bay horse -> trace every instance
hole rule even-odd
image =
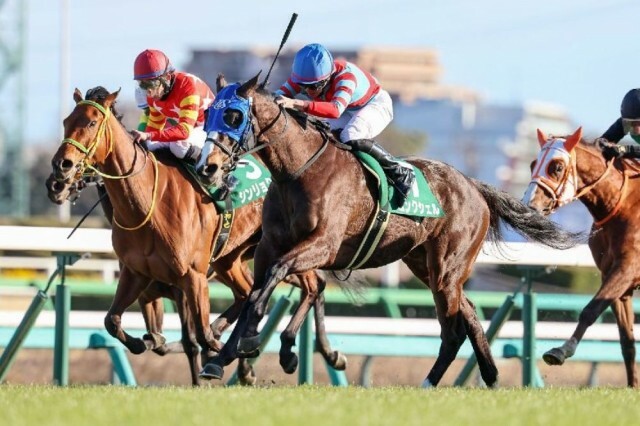
[[[638,387],[638,377],[635,361],[636,349],[633,331],[634,317],[632,302],[633,291],[640,283],[640,267],[636,259],[640,253],[640,213],[637,208],[640,197],[640,166],[637,161],[616,159],[608,160],[602,155],[602,146],[608,143],[601,140],[589,142],[582,139],[582,129],[578,128],[572,135],[562,137],[548,136],[538,129],[538,140],[541,150],[532,164],[532,179],[522,200],[531,207],[545,214],[550,214],[560,207],[579,199],[589,211],[594,221],[588,244],[596,265],[601,274],[601,286],[592,299],[580,313],[577,326],[571,337],[561,346],[547,351],[542,357],[548,365],[562,365],[568,357],[573,356],[588,327],[611,305],[617,322],[628,387]]]
[[[302,123],[274,102],[274,96],[258,85],[258,75],[245,83],[230,85],[219,91],[213,107],[209,109],[210,123],[223,123],[209,130],[219,149],[212,149],[201,171],[213,180],[231,170],[242,152],[256,152],[272,174],[272,181],[264,202],[263,215],[263,235],[256,249],[254,260],[254,285],[241,313],[238,323],[222,350],[205,365],[201,377],[209,379],[222,379],[225,367],[238,356],[250,356],[259,344],[258,326],[276,284],[286,275],[315,269],[345,270],[354,257],[376,211],[377,182],[352,154],[329,142],[330,135],[316,127]],[[474,306],[463,292],[463,284],[469,278],[475,260],[487,236],[494,242],[502,240],[500,219],[533,241],[557,248],[567,248],[577,244],[579,236],[565,231],[515,198],[488,185],[467,177],[445,163],[413,157],[406,160],[423,173],[446,214],[443,218],[416,218],[392,215],[376,249],[361,268],[374,268],[402,259],[413,273],[431,289],[435,300],[437,316],[441,326],[441,347],[436,361],[423,383],[425,387],[436,386],[455,357],[466,337],[470,338],[484,382],[489,386],[497,384],[498,372]]]
[[[112,206],[112,244],[121,264],[121,272],[115,296],[105,318],[105,327],[110,334],[118,339],[134,354],[156,347],[157,342],[132,337],[121,328],[121,317],[125,309],[144,293],[151,282],[171,283],[183,293],[195,331],[195,338],[202,350],[203,361],[221,348],[220,336],[236,319],[253,283],[253,277],[247,264],[261,235],[262,200],[256,200],[236,210],[233,226],[223,250],[211,265],[217,279],[232,288],[235,302],[209,326],[210,307],[207,274],[215,241],[216,231],[222,220],[212,201],[170,154],[159,158],[134,143],[132,137],[111,111],[119,92],[110,93],[98,101],[84,100],[77,88],[74,93],[75,108],[63,122],[65,138],[52,159],[53,179],[48,180],[49,199],[61,203],[57,193],[68,193],[66,186],[75,184],[90,169],[104,178],[104,186]],[[303,301],[311,300],[317,312],[316,319],[319,349],[329,364],[342,370],[346,364],[345,356],[330,348],[323,325],[324,299],[308,297],[326,284],[324,276],[313,270],[299,275],[286,277],[283,281],[301,287]],[[247,368],[239,373],[240,380],[251,384],[256,380],[249,365],[244,363]]]

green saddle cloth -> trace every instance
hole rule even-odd
[[[355,151],[356,156],[360,159],[367,168],[378,176],[380,196],[379,203],[382,209],[388,209],[390,206],[390,212],[396,214],[415,217],[431,217],[435,218],[444,217],[445,214],[435,196],[431,190],[423,173],[414,166],[404,161],[399,161],[403,164],[413,168],[416,177],[411,191],[408,197],[404,203],[400,205],[402,199],[397,190],[393,186],[388,183],[386,176],[381,166],[371,155],[361,152]]]
[[[272,179],[269,170],[253,157],[247,156],[238,161],[236,169],[231,174],[238,179],[238,183],[234,189],[230,194],[231,206],[234,210],[253,201],[265,197]],[[181,163],[194,178],[203,189],[209,194],[217,208],[220,212],[228,209],[224,197],[226,190],[202,182],[193,165],[182,161]]]

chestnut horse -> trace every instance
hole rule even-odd
[[[238,356],[249,356],[259,344],[258,326],[276,284],[286,275],[315,269],[338,270],[346,269],[356,253],[376,210],[377,182],[351,153],[327,142],[330,136],[308,123],[301,123],[275,103],[273,95],[258,86],[258,75],[242,85],[231,85],[218,92],[216,101],[209,111],[209,123],[223,123],[210,129],[218,147],[208,157],[204,171],[213,179],[231,169],[240,152],[255,151],[272,173],[272,182],[264,203],[263,216],[263,234],[254,257],[254,286],[243,308],[237,325],[221,352],[206,364],[201,376],[205,378],[222,378],[223,368]],[[557,248],[571,247],[577,243],[577,236],[563,230],[510,195],[463,175],[444,163],[411,157],[408,162],[416,166],[427,178],[432,190],[446,213],[443,218],[416,218],[392,215],[375,251],[361,267],[374,268],[402,259],[414,274],[430,288],[435,300],[442,340],[439,355],[422,386],[437,386],[467,336],[471,341],[484,382],[489,386],[496,385],[498,372],[474,306],[463,292],[463,284],[469,277],[475,260],[487,236],[494,241],[502,240],[500,219],[532,240]]]
[[[601,286],[593,298],[581,312],[577,326],[573,334],[561,347],[553,348],[543,355],[544,362],[551,365],[560,365],[575,352],[586,331],[610,305],[617,321],[623,358],[626,369],[628,387],[638,387],[638,379],[635,361],[636,350],[633,331],[634,315],[632,300],[633,291],[640,283],[640,267],[637,260],[640,244],[638,229],[640,225],[640,214],[637,208],[640,197],[640,165],[635,160],[605,160],[598,143],[590,143],[581,139],[582,132],[581,128],[568,137],[548,137],[538,129],[538,138],[541,148],[537,158],[532,164],[532,178],[523,200],[531,207],[545,214],[550,214],[561,206],[578,199],[586,206],[594,221],[591,236],[588,243],[596,265],[601,273]]]
[[[253,282],[253,278],[247,264],[261,235],[262,200],[255,201],[236,210],[232,229],[224,249],[212,264],[217,279],[231,287],[236,302],[209,326],[210,307],[207,276],[216,230],[222,219],[209,198],[172,156],[158,159],[135,144],[127,131],[112,113],[112,106],[119,92],[111,93],[99,101],[84,100],[77,88],[74,94],[76,107],[64,121],[65,138],[52,160],[54,180],[48,179],[49,198],[57,202],[65,200],[55,194],[68,192],[67,188],[82,178],[86,168],[105,178],[105,188],[113,207],[112,215],[113,221],[112,240],[115,252],[121,262],[120,278],[114,299],[105,319],[105,328],[134,354],[156,347],[157,342],[132,337],[122,329],[120,319],[125,309],[141,296],[146,303],[155,297],[144,298],[143,293],[151,281],[173,283],[184,295],[204,361],[223,346],[218,339],[236,318]],[[331,351],[323,326],[323,298],[315,298],[317,332],[320,352],[334,368],[344,368],[346,361],[342,353]],[[303,299],[317,288],[324,288],[325,279],[312,270],[297,276],[286,277],[285,281],[301,287]],[[247,363],[242,363],[247,367],[238,377],[251,383],[254,375]],[[147,314],[151,316],[155,311],[149,307]]]

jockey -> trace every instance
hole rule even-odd
[[[391,98],[387,91],[383,90],[376,79],[369,73],[361,69],[354,64],[343,60],[334,60],[330,52],[321,44],[309,44],[300,49],[294,58],[291,75],[275,94],[277,103],[287,108],[300,110],[311,115],[328,119],[332,129],[341,129],[340,140],[355,149],[372,155],[382,166],[387,176],[405,200],[411,188],[415,177],[412,169],[403,165],[383,148],[373,141],[393,119],[393,110]],[[302,94],[309,100],[293,99],[297,94]]]
[[[146,92],[146,102],[149,109],[148,120],[143,129],[131,131],[136,142],[144,142],[149,150],[154,151],[158,149],[168,147],[175,156],[195,163],[199,157],[206,137],[203,127],[204,121],[204,112],[213,101],[214,95],[206,83],[194,75],[187,73],[176,71],[165,54],[161,51],[148,49],[138,55],[134,63],[134,78],[142,90]],[[143,127],[142,122],[138,128]]]
[[[621,104],[621,117],[617,119],[601,137],[611,142],[617,143],[628,133],[635,142],[640,143],[640,89],[631,89],[624,97]],[[640,158],[640,146],[636,145],[605,145],[602,151],[604,156],[608,159],[616,157],[619,158]]]

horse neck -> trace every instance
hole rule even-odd
[[[623,172],[612,165],[607,172],[607,166],[600,155],[584,147],[580,147],[576,153],[577,192],[590,185],[594,185],[591,189],[585,192],[580,198],[581,202],[585,205],[595,220],[597,221],[607,216],[616,206],[622,195],[620,194],[623,184]],[[608,174],[601,179],[605,173]]]
[[[134,222],[136,218],[145,216],[152,203],[152,192],[154,188],[155,171],[150,155],[135,146],[131,137],[115,117],[111,117],[109,123],[111,131],[111,152],[104,155],[98,162],[98,167],[103,174],[108,176],[104,177],[105,188],[108,193],[116,215],[121,222],[126,220],[122,218],[132,217],[124,223]],[[114,177],[130,176],[123,178]],[[109,148],[105,146],[105,151]]]
[[[264,134],[270,143],[268,147],[258,152],[258,154],[269,170],[276,181],[287,181],[308,162],[321,148],[324,140],[321,134],[311,126],[304,130],[299,126],[295,119],[290,116],[285,118],[281,117],[276,124],[271,126]],[[267,128],[276,118],[278,112],[274,114],[266,114],[262,119],[258,118],[259,128]],[[322,160],[321,156],[318,161]]]

